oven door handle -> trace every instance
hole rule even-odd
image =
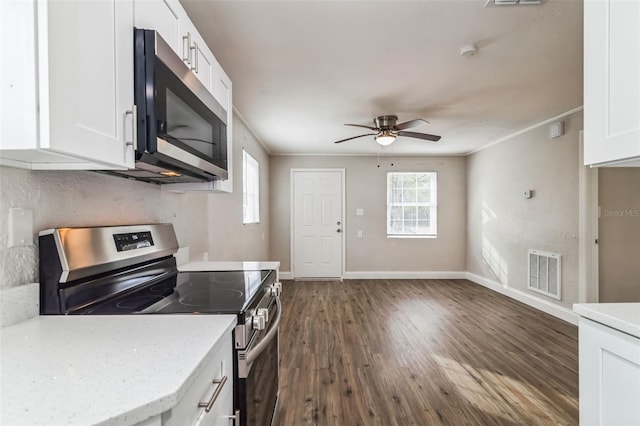
[[[273,321],[268,331],[260,342],[253,347],[246,355],[246,361],[247,365],[251,365],[256,358],[260,355],[275,336],[276,336],[281,318],[282,309],[281,304],[279,297],[276,297],[275,300],[277,308],[277,315]]]

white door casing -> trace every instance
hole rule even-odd
[[[292,211],[291,213],[292,235],[291,260],[293,276],[297,278],[340,278],[343,272],[344,236],[344,169],[292,169],[291,176]]]
[[[599,298],[599,267],[598,226],[599,215],[598,200],[598,168],[586,166],[582,164],[584,148],[583,131],[579,131],[579,138],[579,192],[579,283],[579,303],[597,303]]]

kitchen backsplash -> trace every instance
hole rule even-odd
[[[31,283],[6,289],[0,291],[0,328],[12,325],[26,320],[39,315],[39,283]]]
[[[178,194],[162,190],[159,186],[86,171],[37,171],[0,167],[0,185],[3,208],[0,214],[0,256],[1,262],[0,289],[38,281],[37,233],[42,230],[56,227],[112,225],[144,223],[173,223],[181,246],[189,246],[192,254],[205,253],[208,241],[207,195],[199,194]],[[8,213],[11,206],[33,210],[34,246],[8,248]]]

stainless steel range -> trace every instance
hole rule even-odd
[[[234,352],[234,405],[236,426],[271,425],[274,421],[278,395],[278,330],[281,314],[280,296],[281,287],[274,270],[195,272],[179,272],[173,255],[179,248],[172,224],[84,228],[60,228],[42,231],[39,238],[40,264],[40,314],[90,315],[135,314],[235,314],[239,319],[233,335]]]

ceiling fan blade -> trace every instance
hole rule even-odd
[[[415,119],[406,122],[397,124],[394,126],[394,130],[398,130],[398,131],[418,126],[424,124],[430,124],[429,122],[423,119]]]
[[[411,132],[402,131],[398,132],[398,136],[401,136],[415,138],[431,141],[436,142],[440,140],[441,136],[434,135],[415,132]]]
[[[372,133],[370,134],[365,134],[352,137],[336,141],[333,143],[340,143],[354,139],[366,136],[374,136],[378,134],[376,133]]]
[[[345,124],[345,126],[350,126],[366,128],[372,130],[379,131],[379,129],[375,127],[365,125],[353,124]]]
[[[341,139],[338,141],[333,142],[336,143],[340,143],[344,142],[349,141],[352,139],[355,139],[360,138],[364,136],[374,136],[378,134],[376,133],[367,133],[367,134],[355,136],[351,137],[352,138]]]

